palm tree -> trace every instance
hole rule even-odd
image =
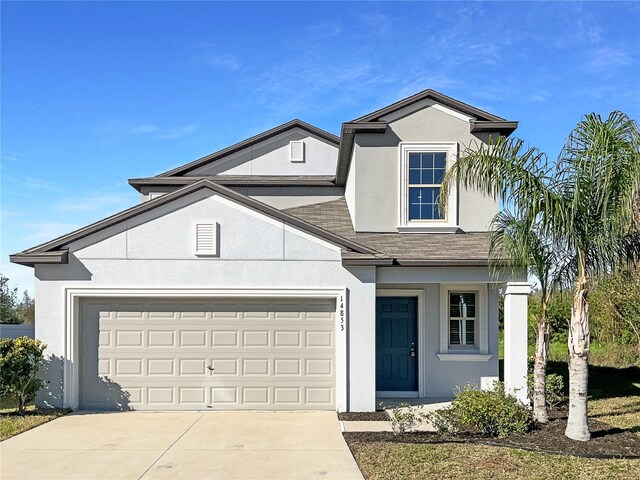
[[[534,148],[525,149],[522,139],[500,137],[486,144],[467,148],[446,176],[441,194],[443,202],[453,183],[457,181],[460,187],[474,189],[507,202],[530,226],[539,225],[540,231],[553,237],[575,262],[572,274],[573,302],[568,340],[569,360],[569,415],[565,434],[572,439],[585,441],[590,439],[587,417],[588,360],[590,342],[588,296],[594,280],[627,266],[630,258],[640,258],[640,234],[633,219],[633,200],[640,187],[640,133],[637,123],[623,113],[615,111],[605,121],[597,114],[586,115],[570,134],[555,164],[549,167],[544,154]]]
[[[560,254],[561,250],[548,235],[544,234],[536,225],[532,227],[526,219],[531,215],[527,212],[520,219],[507,209],[497,214],[492,223],[493,229],[490,247],[490,258],[493,269],[499,270],[504,267],[504,259],[510,259],[509,265],[514,275],[524,270],[538,279],[540,290],[540,313],[535,316],[537,327],[534,369],[533,410],[534,419],[540,423],[548,423],[548,414],[546,400],[546,371],[548,359],[550,325],[546,314],[551,295],[562,282],[571,263],[567,257]]]

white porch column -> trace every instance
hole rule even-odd
[[[528,403],[527,392],[527,355],[528,337],[527,339],[528,296],[531,290],[530,284],[526,282],[511,282],[506,285],[504,304],[504,379],[506,391],[513,393],[522,403]]]

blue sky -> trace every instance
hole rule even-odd
[[[516,134],[555,156],[569,132],[583,114],[594,111],[605,115],[617,108],[640,120],[640,3],[552,3],[282,3],[98,2],[17,3],[1,2],[1,226],[0,271],[12,279],[12,284],[33,292],[33,269],[9,264],[8,256],[138,203],[137,192],[127,185],[127,178],[151,176],[217,150],[296,117],[337,134],[342,123],[429,87],[521,124]]]

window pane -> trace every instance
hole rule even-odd
[[[409,153],[409,168],[420,168],[421,164],[420,162],[421,156],[419,153]]]
[[[410,169],[409,172],[409,183],[412,184],[420,184],[421,182],[421,170],[417,169]]]
[[[453,320],[451,321],[450,322],[450,344],[453,345],[460,345],[460,322],[457,320]]]
[[[440,219],[444,218],[444,217],[440,215],[439,207],[438,204],[434,204],[432,210],[432,218],[435,219]]]
[[[475,318],[476,317],[475,306],[473,305],[467,305],[467,317]]]
[[[420,206],[415,204],[409,206],[409,220],[421,219],[420,218]]]
[[[436,184],[441,184],[445,173],[445,169],[435,169],[433,172],[433,183]]]
[[[431,204],[423,204],[420,209],[421,213],[421,219],[425,219],[429,220],[433,219],[433,209]]]
[[[463,301],[467,306],[471,305],[475,305],[475,293],[469,292],[471,293],[465,293],[461,294]]]
[[[450,314],[449,312],[450,317],[459,317],[461,316],[461,312],[460,295],[458,294],[450,294]]]
[[[433,168],[434,160],[434,155],[431,153],[423,153],[422,156],[422,168],[425,169],[431,169]]]
[[[434,156],[434,164],[435,168],[441,169],[445,169],[446,167],[446,154],[444,153],[435,153]]]
[[[424,189],[418,188],[409,188],[409,203],[412,204],[418,204],[423,202],[421,200],[422,196],[422,190]]]
[[[422,170],[422,176],[421,174],[422,179],[421,183],[424,184],[433,184],[434,182],[433,170],[429,169],[425,170]]]
[[[473,320],[466,320],[466,326],[465,324],[466,329],[465,342],[466,345],[474,345],[475,343],[475,321]]]

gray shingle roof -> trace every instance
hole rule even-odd
[[[464,233],[371,233],[354,231],[345,199],[341,198],[333,201],[317,204],[287,209],[286,212],[303,220],[374,250],[379,253],[374,258],[383,259],[391,259],[402,265],[432,264],[465,265],[473,264],[486,265],[489,253],[490,232]],[[345,251],[343,259],[365,258],[361,255]]]

